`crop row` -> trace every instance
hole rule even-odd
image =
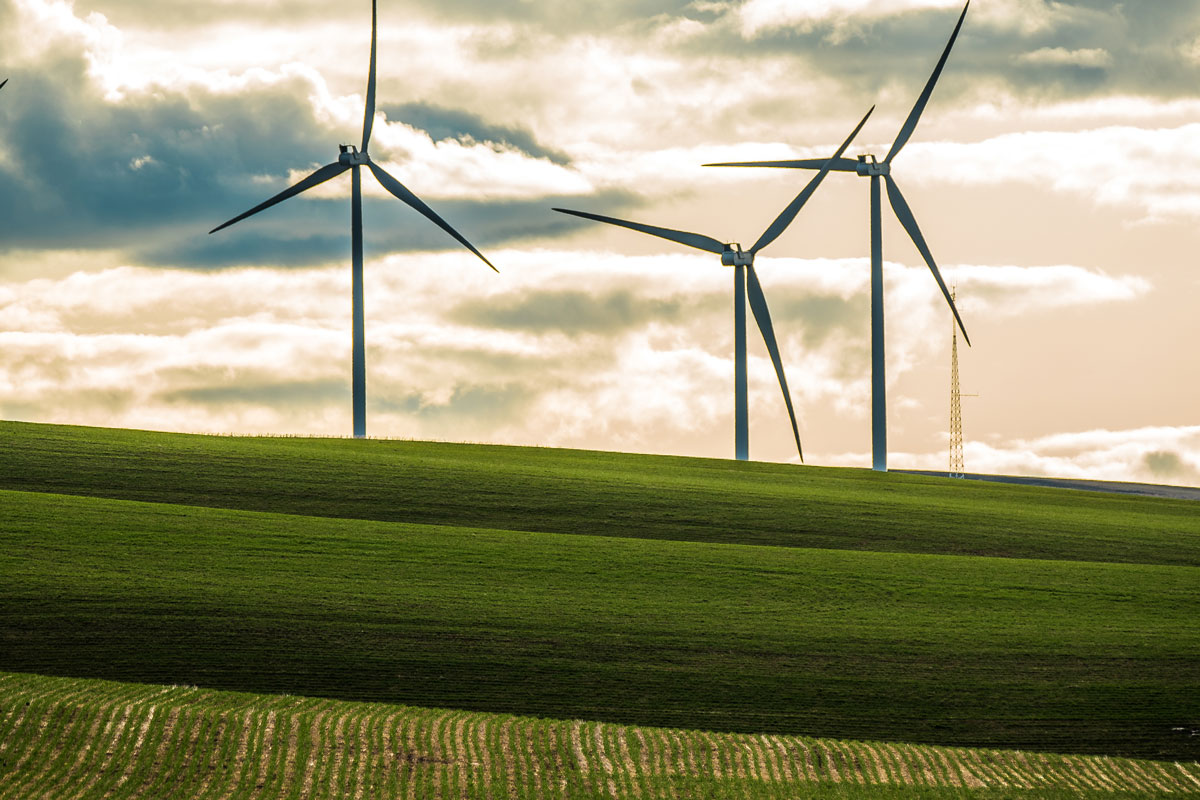
[[[556,798],[793,797],[804,785],[977,789],[1058,790],[1076,794],[1200,794],[1200,764],[819,739],[791,736],[730,734],[545,719],[282,696],[270,696],[0,673],[0,798],[82,800],[89,798],[361,798],[491,797]]]

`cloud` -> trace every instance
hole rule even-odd
[[[958,0],[813,0],[803,3],[788,2],[784,0],[749,0],[737,8],[742,34],[749,38],[764,30],[793,27],[808,33],[818,26],[827,26],[836,32],[829,35],[835,41],[846,38],[846,30],[854,18],[873,18],[890,16],[915,10],[953,8],[960,5]]]
[[[1200,134],[1200,123],[1191,123],[1172,128],[1151,129],[1122,125],[1082,131],[1035,131],[1007,134],[973,143],[912,143],[904,152],[905,181],[942,182],[964,185],[992,185],[1004,183],[1026,183],[1080,196],[1098,205],[1130,209],[1130,223],[1200,218],[1200,151],[1193,145]]]
[[[369,430],[375,435],[717,455],[726,455],[732,344],[729,273],[707,255],[622,256],[609,253],[509,249],[493,253],[498,263],[520,265],[499,276],[470,263],[471,254],[450,252],[369,258],[366,296]],[[212,432],[337,434],[348,429],[349,277],[346,268],[238,269],[213,273],[124,267],[0,283],[0,411],[7,418]],[[758,266],[797,405],[807,425],[859,406],[868,395],[867,270],[863,259],[813,260],[775,258]],[[947,265],[947,275],[958,282],[968,320],[1036,315],[1039,309],[1137,300],[1144,288],[1135,282],[1075,267],[1003,268]],[[906,322],[889,333],[889,379],[899,381],[928,346],[930,331],[944,329],[946,311],[925,269],[887,265],[889,315]],[[786,418],[771,364],[750,319],[750,379],[757,457],[788,460]]]
[[[468,146],[478,143],[490,144],[502,149],[506,148],[518,151],[532,158],[548,160],[561,166],[569,166],[571,159],[565,153],[545,147],[538,142],[531,132],[520,128],[489,123],[482,116],[468,111],[446,108],[419,102],[385,105],[379,109],[390,119],[424,131],[435,142],[446,140],[455,140]]]
[[[1117,430],[1102,429],[1058,434],[1029,439],[1012,439],[992,441],[967,441],[963,458],[970,473],[1018,475],[1190,485],[1200,485],[1200,426],[1165,426]],[[897,468],[946,470],[946,454],[936,454],[891,454],[890,463]],[[838,460],[848,463],[861,463],[861,457],[847,454]]]
[[[1109,66],[1112,62],[1112,57],[1106,50],[1095,48],[1068,50],[1061,47],[1046,47],[1022,54],[1016,58],[1017,63],[1039,66],[1070,66],[1099,69]]]
[[[612,290],[604,292],[575,290],[532,291],[484,301],[468,301],[454,307],[447,316],[454,321],[475,326],[534,332],[555,331],[570,336],[599,333],[608,333],[656,321],[673,322],[688,310],[696,310],[682,298],[659,299],[638,297],[632,290]]]
[[[333,97],[320,74],[302,65],[285,65],[274,71],[257,69],[238,75],[194,75],[171,84],[124,85],[105,78],[103,65],[121,51],[121,36],[101,17],[78,18],[65,3],[22,0],[22,24],[45,23],[43,45],[24,52],[5,91],[5,101],[21,113],[0,115],[0,207],[9,227],[0,249],[51,247],[121,249],[141,262],[204,266],[238,263],[319,263],[344,253],[345,207],[329,208],[320,198],[345,197],[348,181],[332,181],[279,216],[278,209],[253,221],[254,231],[208,240],[205,231],[336,156],[333,146],[361,124],[361,98]],[[437,207],[463,221],[464,234],[483,245],[567,228],[545,210],[561,197],[594,192],[594,186],[521,129],[489,124],[466,112],[440,108],[441,118],[493,138],[433,141],[428,134],[401,124],[376,124],[376,160]],[[372,246],[403,250],[458,246],[426,222],[413,219],[373,240]],[[368,196],[397,204],[379,188],[368,188]]]

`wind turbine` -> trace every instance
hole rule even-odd
[[[812,169],[854,172],[863,177],[870,177],[872,366],[872,431],[873,469],[886,472],[887,462],[883,295],[880,177],[884,179],[892,209],[923,257],[946,300],[968,345],[970,341],[954,302],[905,198],[891,175],[891,163],[910,138],[929,99],[965,18],[971,0],[967,0],[952,34],[932,74],[896,138],[886,158],[879,163],[874,155],[860,155],[857,160],[838,158],[828,161],[821,159],[710,164],[704,166],[753,166]]]
[[[799,456],[803,463],[802,449],[795,415],[765,296],[753,266],[756,254],[779,237],[790,224],[829,171],[829,166],[837,161],[874,110],[873,106],[836,152],[764,232],[749,250],[743,251],[740,243],[723,243],[706,235],[652,226],[584,212],[558,208],[552,210],[634,230],[720,255],[722,266],[734,266],[735,380],[735,459],[748,461],[748,414],[745,305],[748,301],[773,363],[789,415]]]
[[[365,369],[365,348],[363,302],[363,250],[361,185],[360,168],[366,166],[385,189],[432,221],[495,270],[494,266],[465,238],[399,181],[370,159],[368,151],[375,112],[377,21],[376,0],[372,0],[372,26],[370,60],[361,148],[357,149],[352,145],[339,145],[340,154],[338,160],[319,168],[307,177],[262,203],[214,228],[211,234],[350,170],[352,181],[351,223],[352,243],[352,388],[353,432],[355,439],[366,436]]]

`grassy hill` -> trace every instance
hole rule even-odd
[[[745,800],[796,798],[874,798],[878,800],[1047,800],[1085,797],[1097,800],[1195,795],[1200,786],[1200,765],[1006,751],[842,741],[809,737],[714,733],[315,699],[220,692],[185,686],[158,686],[58,679],[0,673],[0,800],[45,796],[76,798],[207,797],[400,798],[404,797],[527,798],[735,798]]]
[[[956,482],[858,471],[555,450],[368,441],[219,438],[4,423],[0,427],[0,619],[0,670],[283,693],[670,727],[1182,759],[1200,758],[1200,672],[1200,515],[1189,502]]]
[[[0,488],[302,515],[601,536],[840,549],[1200,566],[1200,516],[1193,502],[960,481],[866,470],[540,448],[372,440],[222,437],[0,422]]]

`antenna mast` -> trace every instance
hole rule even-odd
[[[950,408],[950,440],[948,476],[952,478],[964,478],[963,439],[961,405],[961,394],[959,380],[957,341],[957,328],[952,318],[951,379]],[[956,287],[951,288],[951,301],[955,299]]]

